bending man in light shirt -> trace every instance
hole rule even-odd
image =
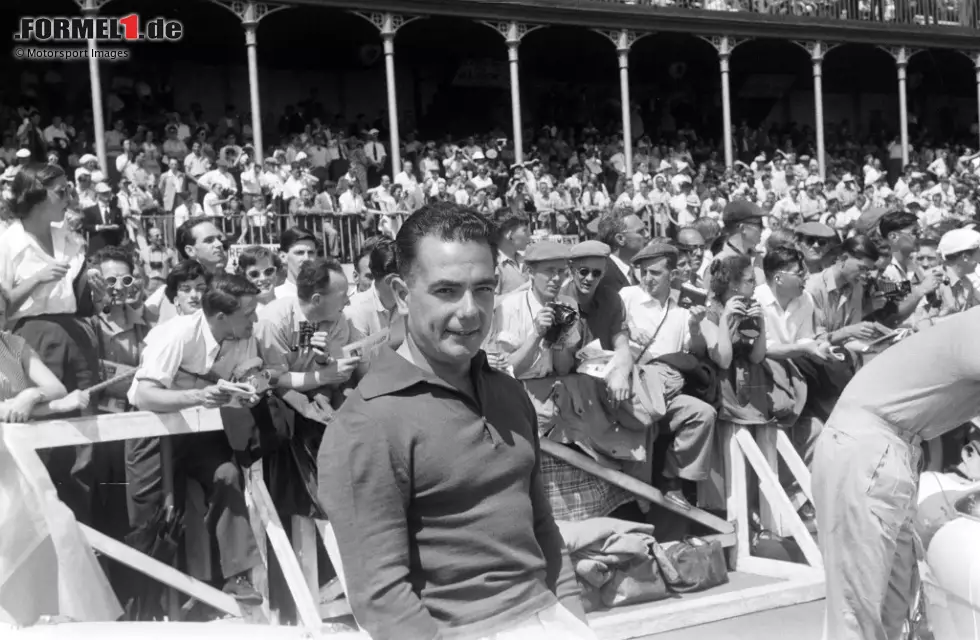
[[[220,275],[213,279],[203,297],[201,312],[177,317],[155,328],[147,335],[141,363],[128,394],[129,402],[140,410],[170,413],[193,407],[220,408],[229,403],[231,397],[216,384],[219,379],[234,380],[239,365],[257,357],[258,349],[252,333],[259,290],[241,275]],[[249,521],[243,493],[243,479],[228,437],[240,439],[243,434],[229,431],[171,437],[176,481],[186,475],[197,480],[205,490],[210,509],[206,524],[209,532],[217,542],[225,591],[242,602],[259,603],[263,599],[248,580],[248,572],[261,562]],[[127,473],[131,525],[138,527],[153,517],[163,502],[158,438],[139,440],[139,446],[130,451]],[[248,413],[243,410],[233,410],[236,419],[223,419],[228,430]]]

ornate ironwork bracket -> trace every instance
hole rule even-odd
[[[394,38],[399,29],[412,22],[423,18],[423,16],[414,16],[408,17],[398,14],[387,12],[366,12],[352,11],[352,13],[366,20],[376,27],[383,38]]]
[[[820,41],[791,41],[806,51],[814,64],[818,64],[822,63],[825,56],[832,50],[841,45],[838,43],[831,43]]]
[[[913,49],[905,46],[897,47],[879,46],[878,48],[884,51],[893,57],[896,63],[899,68],[906,68],[911,58],[922,50],[917,49]]]
[[[721,58],[726,61],[729,59],[735,48],[749,40],[749,38],[737,38],[729,36],[697,36],[715,48]]]
[[[594,29],[593,30],[611,41],[616,48],[617,52],[622,53],[629,52],[634,44],[637,42],[642,35],[638,36],[636,32],[627,29],[617,30]]]
[[[492,29],[501,35],[509,46],[516,48],[525,37],[534,31],[544,28],[547,25],[529,25],[525,23],[513,22],[499,22],[481,21],[481,23]]]

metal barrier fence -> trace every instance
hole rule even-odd
[[[354,262],[366,238],[372,235],[387,235],[393,237],[409,213],[388,214],[369,210],[366,214],[352,214],[272,213],[227,215],[222,217],[209,217],[219,229],[223,231],[230,245],[279,245],[281,234],[288,228],[297,227],[307,230],[315,236],[323,249],[325,255],[336,258],[342,262]],[[133,235],[138,232],[147,233],[153,228],[160,229],[168,246],[175,246],[176,225],[172,214],[141,215],[131,223],[130,230]]]

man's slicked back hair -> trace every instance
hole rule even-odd
[[[408,218],[402,225],[395,240],[396,258],[399,274],[405,279],[409,278],[418,256],[419,247],[424,237],[431,236],[446,242],[474,242],[486,244],[491,250],[494,266],[496,267],[498,247],[496,227],[490,219],[472,208],[449,202],[437,202],[422,207]]]

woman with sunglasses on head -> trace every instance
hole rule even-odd
[[[260,290],[257,309],[261,309],[266,305],[276,299],[276,288],[282,263],[277,254],[266,247],[260,246],[247,246],[238,257],[237,269],[239,273],[244,276]]]
[[[85,247],[81,238],[64,226],[65,214],[73,199],[73,193],[62,169],[55,165],[30,163],[21,167],[12,182],[12,213],[16,219],[0,238],[0,290],[7,302],[7,322],[12,331],[26,342],[70,392],[92,387],[99,379],[98,359],[93,330],[83,317],[92,313],[92,289],[102,289],[101,276],[86,273]],[[59,495],[74,511],[80,521],[89,522],[91,503],[91,446],[63,447],[51,450],[46,457],[53,478],[59,486]]]

